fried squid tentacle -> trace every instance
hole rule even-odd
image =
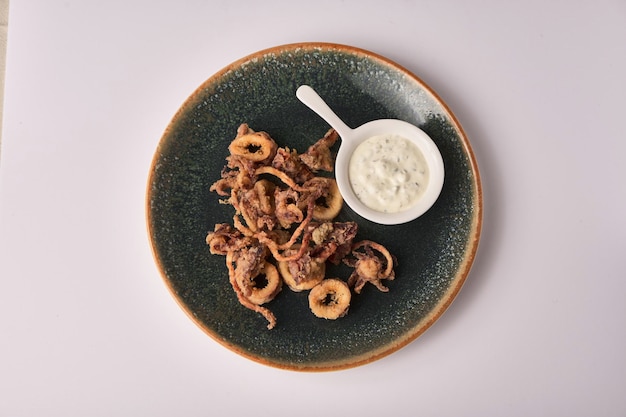
[[[353,288],[358,295],[367,282],[371,283],[379,290],[383,292],[388,292],[389,290],[382,282],[382,280],[392,280],[396,277],[393,269],[395,261],[393,257],[385,247],[375,242],[364,240],[353,245],[352,252],[353,258],[345,258],[344,263],[355,268],[348,280],[348,285]],[[358,250],[363,248],[363,251]]]

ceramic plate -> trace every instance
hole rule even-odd
[[[219,343],[248,358],[275,367],[296,370],[335,370],[364,364],[392,353],[415,339],[437,320],[458,293],[471,267],[479,241],[482,211],[482,194],[477,166],[468,140],[453,114],[437,95],[417,77],[399,65],[379,55],[357,48],[334,44],[306,43],[281,46],[258,52],[233,63],[208,79],[189,97],[176,114],[161,139],[152,164],[147,193],[147,211],[149,235],[157,264],[171,293],[192,320]],[[353,295],[348,315],[335,321],[315,318],[308,306],[307,292],[295,293],[286,288],[266,306],[276,315],[278,325],[269,331],[262,316],[240,305],[229,283],[224,257],[210,254],[204,238],[216,223],[232,223],[232,206],[220,204],[218,196],[208,188],[218,179],[228,153],[227,146],[236,135],[237,127],[244,122],[254,129],[269,132],[277,143],[303,152],[330,128],[322,119],[297,100],[294,92],[301,83],[311,85],[351,128],[374,119],[397,118],[417,125],[430,135],[440,149],[445,163],[445,184],[439,199],[425,215],[409,223],[395,226],[383,226],[363,220],[345,206],[337,221],[356,221],[359,225],[358,239],[369,239],[383,244],[397,257],[396,280],[386,282],[390,292],[384,293],[368,284],[360,295]],[[351,271],[346,266],[332,267],[327,273],[346,279]]]

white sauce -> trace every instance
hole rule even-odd
[[[397,135],[381,135],[371,137],[359,145],[354,152],[349,163],[349,177],[352,188],[359,200],[368,207],[376,211],[392,213],[406,210],[418,200],[425,191],[429,176],[428,166],[422,153],[418,147],[407,139]]]

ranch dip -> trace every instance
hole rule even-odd
[[[422,153],[418,147],[410,141],[398,135],[390,134],[370,137],[358,146],[351,157],[349,165],[349,179],[353,190],[359,200],[371,209],[382,212],[393,213],[402,211],[407,209],[419,199],[425,191],[429,176],[428,166]]]

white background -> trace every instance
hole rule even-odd
[[[0,169],[0,417],[61,416],[292,416],[626,416],[626,273],[626,172],[626,3],[622,0],[566,1],[319,1],[303,3],[294,1],[12,0],[10,5],[3,130]],[[483,235],[474,267],[455,303],[429,331],[401,351],[369,365],[333,373],[301,373],[275,369],[244,359],[214,342],[190,321],[170,295],[155,266],[145,231],[144,197],[151,158],[165,127],[183,101],[201,82],[231,62],[263,48],[301,41],[327,41],[352,45],[379,53],[408,68],[433,88],[457,115],[472,143],[482,175],[485,207]]]

